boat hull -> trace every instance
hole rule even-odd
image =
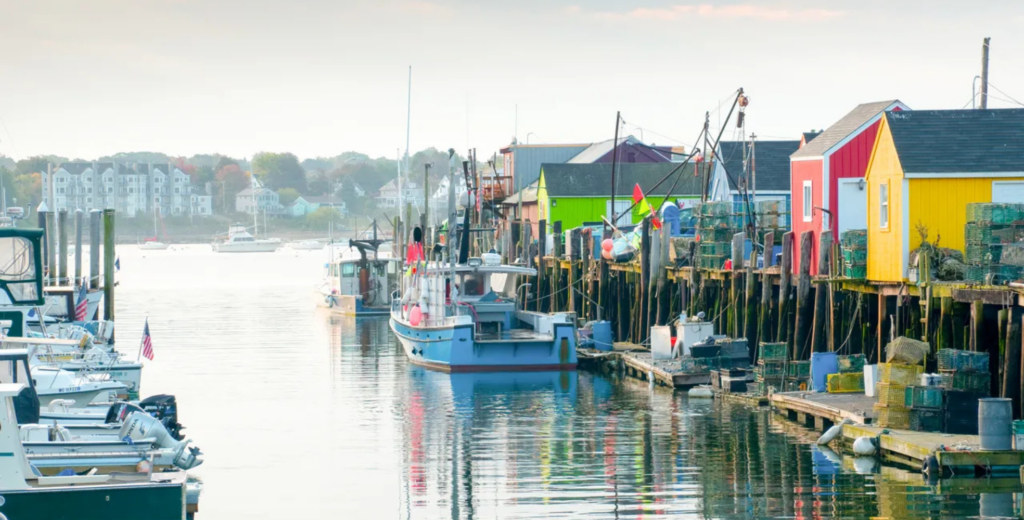
[[[154,242],[147,242],[139,245],[139,250],[168,250],[169,244]]]
[[[280,243],[270,242],[265,243],[253,242],[245,243],[231,243],[213,244],[214,251],[220,253],[244,253],[267,252],[274,252],[280,247]]]
[[[96,486],[56,486],[52,488],[39,488],[5,491],[0,494],[3,498],[0,512],[9,519],[30,518],[93,520],[104,520],[138,518],[144,517],[150,520],[180,520],[186,517],[186,494],[184,480],[176,480],[165,484],[155,484]]]
[[[129,399],[138,399],[141,383],[142,363],[134,364],[121,363],[110,365],[97,365],[91,366],[79,363],[66,363],[61,365],[62,369],[77,373],[87,374],[88,373],[97,373],[108,374],[111,380],[124,384],[127,388]]]
[[[449,372],[486,372],[574,370],[577,363],[575,337],[571,324],[559,324],[554,326],[553,336],[544,339],[516,338],[514,334],[510,338],[493,341],[475,341],[472,324],[429,328],[414,327],[395,319],[392,315],[390,325],[410,361],[415,364],[429,368]]]
[[[384,316],[390,313],[390,306],[367,306],[363,304],[363,300],[361,296],[351,295],[326,295],[319,291],[314,291],[314,299],[318,307],[326,309],[335,314],[350,316]]]

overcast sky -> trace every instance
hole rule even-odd
[[[677,0],[610,1],[606,0],[371,0],[286,0],[0,0],[0,143],[0,154],[19,158],[46,153],[90,159],[119,151],[160,151],[174,155],[216,152],[247,157],[258,151],[291,151],[303,158],[355,150],[389,157],[405,146],[407,72],[413,66],[411,149],[476,147],[482,157],[518,138],[533,143],[590,142],[612,137],[616,110],[622,110],[626,132],[656,144],[692,143],[709,109],[715,126],[739,86],[749,94],[748,130],[767,138],[798,138],[800,131],[827,126],[860,102],[899,98],[914,108],[961,108],[971,100],[972,79],[980,72],[981,38],[992,36],[990,83],[1006,93],[993,92],[992,107],[1019,106],[1010,98],[1024,101],[1024,4],[1021,0],[949,1],[767,1],[688,3]]]

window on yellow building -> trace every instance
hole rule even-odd
[[[881,228],[888,228],[889,224],[889,188],[888,183],[881,183],[879,186],[879,198],[880,218],[879,220]]]

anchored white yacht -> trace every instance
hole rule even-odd
[[[275,252],[281,245],[281,240],[276,238],[264,239],[257,239],[247,232],[244,225],[240,224],[235,224],[229,227],[228,237],[226,241],[212,244],[213,251],[221,253],[264,252]]]

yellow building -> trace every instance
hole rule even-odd
[[[925,230],[929,242],[964,252],[965,240],[966,206],[971,203],[1002,202],[1024,203],[1024,109],[1000,109],[996,110],[953,110],[885,112],[865,175],[868,193],[868,247],[867,280],[897,282],[907,280],[910,253],[920,246]]]

